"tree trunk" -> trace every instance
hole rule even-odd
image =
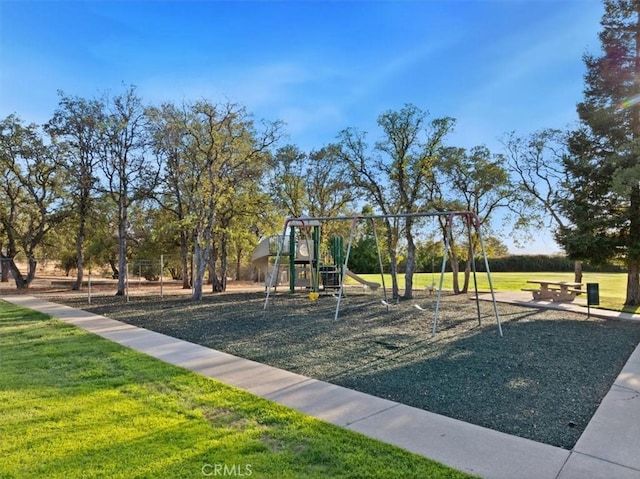
[[[29,256],[28,261],[28,270],[26,280],[26,287],[28,287],[35,278],[36,275],[37,261],[33,256]]]
[[[236,257],[235,272],[235,278],[238,282],[241,278],[241,264],[242,252],[243,254],[242,248],[238,248]]]
[[[127,273],[126,264],[127,259],[126,254],[127,249],[126,246],[126,215],[120,222],[119,227],[118,256],[118,268],[119,272],[118,277],[118,286],[116,294],[117,296],[121,296],[125,294],[125,285]]]
[[[574,264],[574,282],[578,283],[582,283],[582,278],[583,274],[582,269],[582,261],[575,261]]]
[[[28,285],[25,279],[17,267],[13,258],[8,257],[5,262],[8,264],[8,269],[10,270],[11,274],[14,278],[15,283],[17,289],[24,289],[28,287]]]
[[[214,280],[213,278],[217,277],[216,265],[217,257],[216,247],[214,244],[211,249],[211,252],[208,259],[208,275],[207,284],[214,285]],[[213,289],[212,292],[216,292]]]
[[[0,255],[0,282],[5,283],[5,282],[9,282],[9,274],[10,270],[9,263],[9,259],[5,256],[1,254]]]
[[[202,300],[203,296],[203,280],[205,271],[207,267],[207,248],[202,246],[200,241],[194,241],[194,268],[196,272],[193,281],[193,287],[192,300]]]
[[[209,272],[210,276],[209,278],[209,282],[212,286],[212,293],[223,292],[223,283],[219,278],[217,272],[217,262],[219,255],[219,250],[217,246],[212,246],[210,258],[209,263]]]
[[[471,265],[472,261],[471,254],[469,258],[466,262],[464,271],[464,275],[463,286],[460,292],[463,293],[467,293],[469,289],[471,272]]]
[[[182,289],[191,289],[191,279],[189,273],[189,262],[188,243],[188,239],[187,232],[181,229],[180,234],[180,243],[181,259],[182,281]]]
[[[8,259],[8,266],[11,273],[14,278],[16,284],[16,288],[20,290],[27,289],[35,277],[36,272],[37,262],[33,257],[28,257],[28,268],[26,276],[23,276],[19,269],[17,267],[13,258],[9,258],[3,257],[3,259]]]
[[[392,286],[392,299],[399,299],[399,288],[397,274],[397,260],[395,251],[390,248],[388,252],[390,259],[390,271]]]
[[[112,270],[112,278],[117,279],[119,275],[119,271],[115,261],[112,257],[108,261]]]
[[[228,236],[225,232],[223,235],[221,247],[221,256],[220,254],[221,261],[221,274],[220,278],[219,291],[222,292],[226,291],[228,272]]]
[[[636,177],[636,185],[631,189],[629,207],[629,235],[627,252],[628,273],[625,306],[640,306],[640,184],[640,180]],[[636,1],[634,5],[636,14],[635,33],[635,69],[636,73],[635,80],[635,95],[640,94],[640,79],[637,74],[640,69],[640,3]],[[640,105],[634,105],[631,125],[633,138],[636,143],[640,140]]]
[[[399,298],[399,290],[397,274],[397,258],[395,248],[395,244],[391,222],[387,219],[385,219],[386,232],[387,246],[387,251],[389,256],[390,266],[390,273],[392,285],[392,298],[395,300]]]
[[[460,294],[459,280],[458,276],[459,272],[459,258],[452,248],[450,256],[450,263],[452,271],[453,288],[454,294]]]
[[[452,282],[454,294],[460,294],[459,277],[458,278],[459,270],[459,258],[456,252],[456,244],[453,237],[453,232],[449,230],[446,224],[445,225],[441,225],[443,234],[444,244],[447,245],[447,235],[449,235],[449,260],[452,271]]]
[[[76,241],[77,267],[77,273],[75,282],[72,286],[72,290],[76,291],[81,289],[83,278],[84,254],[84,245],[86,233],[86,223],[85,214],[87,214],[82,211],[86,209],[81,207],[80,218],[80,222]]]
[[[630,224],[628,244],[629,244],[627,261],[628,269],[627,287],[625,305],[630,306],[640,306],[640,215],[640,187],[636,186],[632,191],[630,196],[629,217]]]
[[[413,299],[413,278],[415,267],[415,256],[416,248],[411,231],[412,223],[411,221],[407,221],[406,227],[407,253],[405,276],[405,286],[404,299]]]
[[[640,263],[637,261],[628,261],[628,270],[627,287],[625,305],[628,306],[640,306]]]

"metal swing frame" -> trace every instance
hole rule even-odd
[[[288,227],[292,222],[305,228],[305,223],[313,222],[340,221],[351,221],[351,229],[344,263],[341,274],[339,294],[338,294],[334,320],[338,319],[341,301],[343,294],[348,261],[354,237],[355,227],[359,221],[366,220],[371,221],[375,238],[379,261],[385,305],[389,308],[387,301],[387,295],[379,246],[374,220],[379,219],[417,217],[445,217],[447,221],[446,225],[445,244],[432,330],[432,336],[436,336],[447,257],[452,241],[452,232],[453,220],[457,217],[463,218],[468,234],[474,286],[477,315],[479,325],[482,324],[477,282],[477,271],[475,259],[475,252],[472,239],[472,227],[476,231],[480,245],[490,290],[499,336],[503,336],[488,260],[481,232],[481,225],[478,216],[470,211],[453,211],[441,212],[437,211],[383,215],[368,215],[321,217],[292,217],[286,218],[280,239],[274,267],[277,271],[284,247],[284,240]],[[267,309],[269,303],[271,287],[267,287],[263,310]]]

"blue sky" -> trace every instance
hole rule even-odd
[[[499,153],[499,137],[512,129],[523,136],[544,127],[564,127],[576,121],[575,105],[582,97],[584,67],[581,55],[598,51],[597,35],[603,8],[599,0],[473,0],[324,1],[318,0],[238,1],[62,1],[0,0],[0,117],[16,112],[24,121],[42,123],[49,119],[58,102],[57,90],[84,97],[98,96],[103,91],[121,92],[123,83],[136,85],[142,98],[149,103],[207,98],[217,101],[232,100],[244,105],[257,117],[287,122],[288,141],[308,151],[334,141],[338,131],[351,126],[368,131],[372,141],[377,137],[376,120],[378,114],[410,102],[431,113],[431,117],[450,116],[457,119],[456,130],[448,139],[451,144],[468,148],[482,143]],[[551,239],[541,238],[528,252],[557,250]]]

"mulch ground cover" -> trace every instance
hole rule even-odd
[[[89,305],[86,297],[57,297],[49,299],[249,359],[478,425],[560,447],[572,448],[633,350],[640,341],[640,323],[596,319],[573,313],[540,310],[505,304],[497,305],[505,337],[499,336],[491,302],[480,302],[482,325],[478,325],[476,303],[464,295],[444,295],[440,309],[439,330],[434,338],[431,334],[435,296],[423,296],[386,307],[381,304],[379,295],[354,292],[344,297],[338,321],[334,320],[336,298],[328,295],[311,302],[305,294],[275,294],[264,311],[265,293],[227,293],[207,296],[197,303],[186,297],[136,297],[127,302],[121,297],[108,296],[94,297]],[[420,304],[427,312],[416,309],[415,303]]]

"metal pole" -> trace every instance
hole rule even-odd
[[[313,278],[314,278],[313,292],[319,292],[320,280],[320,245],[321,231],[321,227],[316,225],[317,226],[313,226],[313,234],[314,254],[313,254],[315,262],[314,274]]]
[[[277,252],[274,266],[274,270],[276,277],[276,285],[278,281],[279,271],[279,261],[283,251],[286,233],[289,221],[289,218],[285,222],[283,229],[283,233],[278,242],[278,248]],[[263,310],[266,310],[269,300],[271,287],[273,286],[274,278],[273,280],[273,273],[269,278],[269,282],[265,299]],[[268,272],[268,264],[267,266],[267,274]]]
[[[91,304],[91,268],[89,268],[88,277],[88,303]]]
[[[481,327],[482,322],[481,317],[480,304],[478,295],[477,276],[476,272],[475,253],[471,228],[471,218],[465,216],[465,220],[468,232],[469,244],[469,252],[470,256],[469,261],[471,261],[473,276],[475,296],[476,307],[478,319],[478,323]]]
[[[445,246],[443,256],[440,279],[435,310],[432,332],[432,338],[436,335],[437,330],[438,316],[441,297],[443,287],[443,283],[446,266],[447,254],[448,249],[450,244],[449,238],[451,233],[451,225],[452,219],[451,215],[447,221],[447,226],[445,234]]]
[[[162,300],[163,298],[163,271],[164,267],[163,254],[161,254],[160,259],[160,294]]]
[[[359,217],[354,217],[352,220],[350,235],[346,254],[342,271],[341,278],[339,293],[337,300],[336,310],[335,313],[334,320],[337,320],[342,296],[343,295],[345,278],[347,269],[348,261],[353,240],[355,227]]]
[[[129,280],[128,267],[128,263],[125,263],[125,287],[126,301],[129,302]]]
[[[496,319],[498,327],[500,337],[503,337],[503,333],[497,308],[497,304],[491,277],[489,265],[480,228],[479,219],[474,213],[470,213],[473,215],[475,225],[478,235],[482,251],[489,284],[492,298],[494,312]]]
[[[387,293],[384,275],[383,265],[382,260],[381,253],[378,240],[377,232],[374,219],[370,219],[374,236],[379,262],[380,271],[381,277],[381,281],[383,289],[383,294],[384,302],[386,303],[387,311],[389,310],[388,302],[387,297]]]
[[[310,289],[315,292],[317,292],[317,288],[315,286],[315,273],[313,265],[313,257],[318,253],[315,250],[315,246],[314,247],[313,256],[310,247],[310,245],[315,243],[312,236],[312,244],[309,240],[309,226],[306,225],[304,221],[302,223],[302,229],[304,233],[304,239],[309,259],[309,265],[311,278],[310,279]]]
[[[295,226],[292,225],[290,228],[289,245],[289,259],[290,257],[289,266],[289,275],[290,289],[290,293],[294,293],[295,291],[296,270],[295,269],[296,251],[295,230]]]

